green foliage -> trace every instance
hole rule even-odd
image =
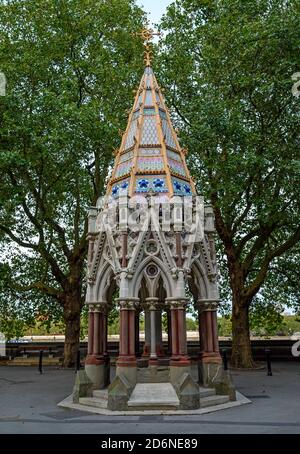
[[[257,307],[255,305],[251,307],[249,321],[250,319],[250,331],[252,336],[290,336],[297,332],[300,332],[300,318],[294,315],[283,315],[279,312],[276,311],[276,309],[280,311],[280,308],[276,308],[272,303],[266,306],[262,305]],[[232,337],[232,325],[230,317],[220,317],[218,320],[218,330],[219,336]]]
[[[292,335],[297,332],[298,334],[300,331],[300,320],[299,316],[284,316],[284,320],[281,328],[280,329],[280,334],[288,336]]]
[[[218,335],[222,337],[231,337],[232,335],[232,324],[230,319],[231,318],[223,316],[225,317],[219,317],[217,321],[218,323]]]
[[[260,301],[256,301],[256,303],[251,306],[250,311],[249,317],[250,323],[250,330],[253,334],[260,335],[270,335],[275,334],[281,329],[282,329],[284,318],[282,314],[282,307],[275,305],[272,301],[267,303]]]
[[[297,279],[293,279],[293,257],[296,265],[299,252],[295,248],[300,238],[299,213],[299,146],[300,108],[299,99],[292,95],[292,75],[299,70],[299,40],[300,26],[299,19],[300,5],[298,1],[270,0],[207,0],[178,0],[170,5],[162,21],[161,30],[167,32],[161,42],[161,50],[157,63],[157,70],[165,85],[165,93],[171,106],[174,121],[180,129],[181,143],[189,150],[188,164],[195,178],[199,193],[204,195],[213,205],[219,238],[218,249],[223,277],[221,281],[223,298],[234,306],[233,314],[237,319],[242,310],[246,311],[256,296],[262,297],[260,291],[267,279],[278,283],[279,279],[273,269],[277,262],[290,263],[288,274],[297,284]],[[238,339],[240,331],[234,319],[233,328],[236,340],[235,346],[236,358],[249,357],[247,368],[251,362],[250,342],[247,353],[239,354],[240,345]],[[279,285],[287,304],[295,304],[296,290],[289,295],[286,287]],[[264,297],[271,301],[265,290]]]
[[[173,108],[174,119],[180,127],[183,144],[188,146],[190,153],[189,165],[195,175],[199,191],[210,199],[214,198],[216,209],[220,210],[224,232],[232,238],[237,259],[245,265],[245,283],[251,294],[257,279],[263,272],[264,259],[288,238],[298,227],[297,211],[299,207],[298,165],[299,161],[299,139],[296,133],[300,126],[299,102],[291,93],[292,84],[291,75],[298,70],[299,58],[298,34],[300,30],[297,16],[299,2],[267,1],[190,1],[180,0],[170,6],[161,27],[169,32],[163,41],[164,49],[158,63],[158,68],[168,89],[166,94]]]
[[[186,319],[186,327],[187,331],[198,331],[198,321],[192,318],[188,317]]]
[[[132,35],[142,27],[145,14],[130,0],[81,0],[67,0],[63,2],[52,0],[14,0],[0,3],[0,68],[7,77],[7,92],[5,97],[0,97],[0,240],[3,253],[1,260],[5,270],[6,289],[0,296],[0,304],[16,317],[22,310],[21,305],[26,305],[29,318],[40,312],[47,314],[49,323],[62,317],[72,320],[76,311],[78,317],[83,303],[85,262],[87,250],[87,210],[104,192],[107,173],[113,158],[112,150],[119,145],[118,130],[124,128],[127,116],[126,111],[132,101],[132,90],[136,85],[142,69],[142,43]]]

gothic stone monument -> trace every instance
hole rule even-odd
[[[212,389],[214,394],[226,396],[227,400],[235,398],[235,392],[227,372],[223,371],[218,342],[217,323],[217,311],[219,300],[214,234],[215,230],[213,212],[211,206],[202,206],[186,164],[185,151],[181,148],[160,88],[151,67],[149,44],[146,44],[146,65],[120,147],[116,154],[114,169],[108,185],[107,196],[100,205],[89,210],[89,233],[88,272],[86,302],[89,309],[88,354],[85,364],[85,372],[78,377],[75,387],[74,400],[90,396],[98,390],[108,388],[107,407],[112,410],[129,410],[139,408],[169,408],[192,409],[199,408],[203,388]],[[109,359],[107,351],[107,317],[116,293],[120,316],[120,333],[119,354],[116,364],[116,376],[109,385]],[[187,353],[186,324],[186,307],[191,298],[199,316],[200,337],[197,376],[191,372],[191,360]],[[145,342],[143,352],[138,352],[139,338],[139,316],[143,310],[145,319]],[[162,315],[164,311],[168,321],[168,352],[164,352],[162,340]],[[150,31],[143,33],[146,41],[152,36]]]

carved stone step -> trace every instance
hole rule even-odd
[[[99,390],[94,390],[93,393],[93,397],[99,398],[105,400],[107,403],[108,397],[108,390],[106,389],[101,390],[103,389]]]
[[[132,393],[127,406],[136,409],[149,408],[154,409],[170,409],[179,407],[179,400],[175,391],[174,387],[169,383],[138,383],[135,387]]]
[[[203,398],[216,395],[216,392],[214,388],[209,388],[199,387],[199,394],[200,398]]]
[[[229,397],[225,395],[213,395],[215,396],[210,396],[202,398],[200,398],[200,408],[205,408],[222,404],[229,402]]]
[[[107,407],[107,402],[105,399],[94,397],[82,397],[80,398],[79,399],[79,403],[83,405],[93,407],[102,408],[106,409]]]
[[[152,367],[144,368],[139,368],[137,372],[137,379],[138,383],[165,383],[169,381],[169,367],[160,366],[159,367],[155,367],[151,368]]]

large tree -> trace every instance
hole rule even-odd
[[[298,1],[269,0],[178,0],[168,8],[160,27],[167,32],[162,42],[164,46],[160,59],[161,79],[165,81],[166,95],[173,109],[173,115],[181,130],[182,143],[188,147],[190,153],[189,164],[195,176],[199,192],[206,195],[213,205],[217,230],[226,259],[232,302],[232,324],[233,330],[232,365],[242,367],[253,367],[249,331],[249,307],[262,288],[270,268],[280,256],[287,254],[300,239],[299,214],[299,98],[292,96],[292,75],[299,70],[299,36],[300,32],[299,13],[300,5]]]
[[[32,296],[32,310],[38,312],[34,305],[34,296],[41,295],[39,302],[45,305],[56,302],[65,322],[65,340],[64,365],[71,366],[79,343],[80,313],[83,303],[83,281],[87,243],[87,210],[103,192],[108,168],[112,158],[112,150],[119,144],[118,130],[125,126],[126,116],[142,65],[142,44],[133,35],[144,23],[144,14],[133,0],[13,0],[0,2],[0,68],[7,78],[6,96],[0,98],[0,239],[3,251],[1,276],[6,276],[6,291],[23,303],[20,291]]]

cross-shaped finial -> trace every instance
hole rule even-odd
[[[152,40],[154,36],[161,36],[161,33],[159,32],[155,32],[153,29],[149,28],[145,28],[138,32],[134,35],[139,36],[140,36],[145,43],[147,43]]]
[[[133,35],[140,37],[144,43],[145,49],[144,55],[145,65],[147,66],[151,66],[152,53],[150,40],[151,41],[152,40],[154,36],[161,36],[161,32],[155,32],[153,29],[149,28],[145,28],[138,32]]]

